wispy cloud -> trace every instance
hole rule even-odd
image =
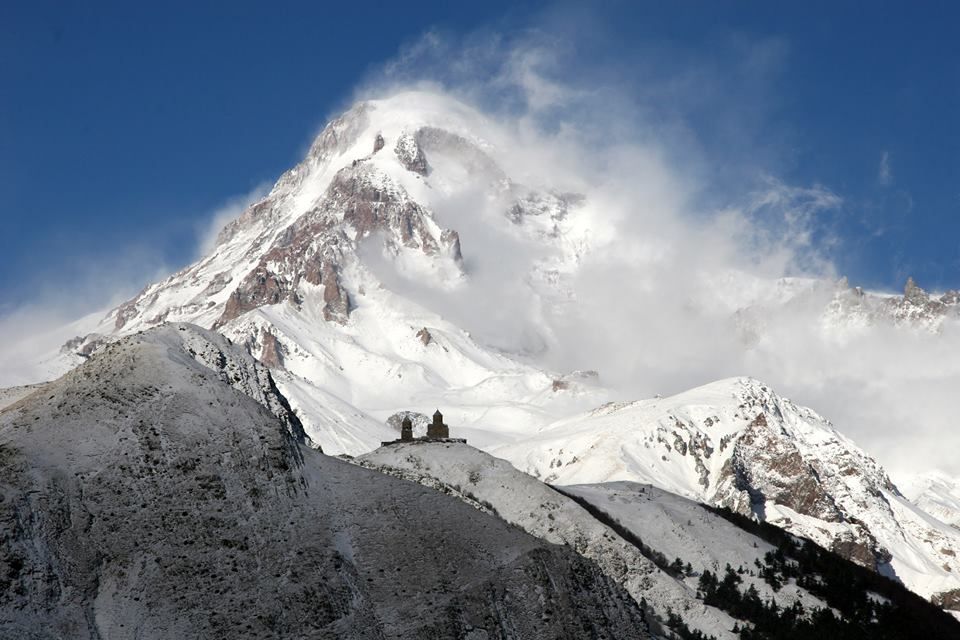
[[[893,176],[890,153],[884,149],[881,153],[878,170],[877,180],[880,185],[885,187],[890,186],[893,182]]]
[[[94,330],[107,311],[136,294],[145,284],[163,279],[182,265],[169,264],[152,243],[145,240],[118,247],[110,255],[95,257],[83,256],[72,259],[73,269],[61,278],[45,278],[31,284],[31,298],[21,304],[0,307],[0,335],[5,336],[0,348],[0,388],[46,380],[57,370],[51,361],[66,340]],[[267,185],[259,185],[250,192],[227,198],[222,205],[197,217],[195,236],[198,257],[207,253],[213,246],[217,235],[226,223],[235,218],[251,203],[261,198],[266,193]]]
[[[218,235],[228,223],[234,220],[251,205],[264,198],[270,190],[271,185],[265,182],[259,184],[246,193],[230,197],[220,206],[211,212],[200,217],[197,232],[197,258],[205,256],[214,248]]]

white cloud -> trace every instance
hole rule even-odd
[[[93,259],[89,256],[61,257],[73,265],[58,279],[47,278],[31,283],[30,301],[0,309],[0,335],[5,336],[0,348],[0,388],[47,380],[55,369],[49,361],[68,339],[91,332],[110,309],[135,295],[145,284],[165,278],[180,265],[169,265],[153,243],[140,242],[120,247],[110,254]],[[196,228],[197,255],[203,255],[213,246],[217,235],[226,223],[235,218],[251,203],[261,198],[266,193],[267,185],[259,185],[250,192],[229,198],[219,208],[198,217]]]
[[[267,183],[261,183],[248,192],[229,198],[220,206],[210,213],[201,217],[201,221],[198,228],[197,257],[205,256],[214,248],[219,234],[228,223],[234,220],[251,205],[265,197],[269,192],[271,185]]]
[[[888,151],[885,150],[881,152],[877,178],[879,184],[884,187],[889,186],[893,183],[893,176],[890,155]]]

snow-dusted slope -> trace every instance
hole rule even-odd
[[[723,612],[703,605],[694,598],[695,590],[663,572],[634,546],[594,518],[574,501],[528,475],[518,471],[505,461],[493,457],[465,444],[416,442],[388,445],[357,459],[363,466],[438,488],[480,508],[490,511],[534,536],[555,544],[562,544],[595,561],[607,575],[625,587],[638,603],[644,598],[661,619],[666,619],[668,609],[678,613],[688,624],[720,639],[737,637],[729,633],[734,621]]]
[[[811,539],[858,562],[899,578],[910,588],[927,597],[960,587],[960,534],[915,506],[900,494],[881,467],[812,410],[796,406],[756,380],[742,378],[721,381],[668,398],[608,405],[588,413],[554,423],[526,441],[494,450],[516,466],[550,483],[575,484],[626,480],[653,484],[682,496],[752,514]]]
[[[647,485],[626,482],[552,487],[516,470],[510,464],[461,443],[420,441],[387,445],[355,460],[357,464],[428,486],[457,497],[481,511],[490,512],[540,538],[569,547],[596,561],[603,571],[625,587],[637,601],[648,605],[660,620],[652,629],[698,630],[717,638],[740,637],[735,628],[752,628],[763,638],[774,630],[804,629],[807,634],[837,630],[822,616],[827,610],[853,627],[863,626],[863,637],[873,637],[881,630],[892,637],[912,637],[917,625],[930,625],[930,637],[953,638],[960,627],[932,605],[920,606],[915,595],[885,579],[836,559],[807,541],[790,536],[767,525],[740,523],[703,505]],[[711,574],[727,583],[732,577],[740,597],[758,606],[736,606],[734,597],[708,594]],[[758,614],[757,607],[767,607],[768,614]],[[888,620],[896,620],[895,628],[888,627]],[[886,603],[872,610],[873,603]]]
[[[651,486],[628,482],[612,482],[599,484],[564,486],[563,491],[585,499],[645,541],[671,561],[678,558],[691,565],[692,573],[686,580],[688,584],[696,585],[696,577],[707,571],[722,574],[727,565],[737,570],[743,569],[744,590],[752,584],[764,600],[773,599],[780,607],[788,607],[799,601],[806,610],[826,606],[823,601],[807,592],[792,582],[775,591],[763,580],[751,573],[757,562],[763,562],[765,554],[776,549],[773,545],[747,532],[708,510],[701,504]]]
[[[44,387],[45,383],[36,384],[0,389],[0,410],[17,402]]]
[[[2,637],[35,640],[61,638],[345,638],[432,637],[495,638],[506,628],[517,638],[568,638],[571,629],[598,638],[645,638],[643,615],[631,598],[590,563],[571,551],[543,543],[448,496],[351,465],[300,445],[296,421],[272,388],[269,376],[245,351],[210,332],[182,325],[163,327],[121,340],[43,390],[0,412],[0,616]]]

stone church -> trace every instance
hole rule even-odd
[[[384,446],[396,443],[411,442],[426,442],[439,440],[443,441],[465,443],[466,439],[454,439],[450,438],[448,425],[443,422],[443,416],[438,409],[433,415],[433,419],[427,428],[426,437],[418,439],[413,436],[413,425],[412,421],[408,415],[404,417],[401,423],[401,431],[399,440],[388,442],[383,442],[382,445]]]

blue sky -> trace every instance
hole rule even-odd
[[[823,227],[841,240],[831,254],[841,273],[866,286],[898,289],[909,274],[929,288],[960,287],[960,47],[955,36],[960,10],[942,5],[801,3],[789,10],[771,3],[598,3],[593,11],[557,3],[513,7],[505,3],[230,3],[96,3],[96,9],[77,3],[3,3],[0,17],[0,314],[43,292],[85,290],[145,284],[145,278],[189,262],[196,255],[198,235],[223,203],[272,180],[300,159],[313,133],[354,95],[355,88],[428,30],[443,32],[449,40],[536,30],[570,46],[570,78],[604,76],[643,103],[665,127],[677,127],[709,160],[717,184],[742,184],[724,180],[728,173],[762,172],[799,186],[822,185],[843,199],[843,207],[823,217]],[[671,92],[676,77],[702,79],[704,91]]]

